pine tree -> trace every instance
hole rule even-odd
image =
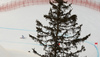
[[[49,21],[48,24],[51,26],[44,26],[40,21],[36,20],[37,37],[35,37],[31,35],[29,35],[33,40],[38,42],[39,44],[43,45],[45,53],[44,55],[39,54],[34,48],[33,51],[33,52],[41,57],[79,57],[79,55],[78,54],[83,51],[85,51],[85,47],[82,45],[80,50],[76,49],[78,48],[77,45],[81,42],[83,42],[91,35],[89,34],[84,37],[80,38],[80,35],[82,24],[80,25],[79,26],[77,22],[76,24],[77,19],[77,15],[73,14],[73,16],[71,13],[73,9],[71,6],[73,4],[68,4],[68,3],[62,0],[56,0],[51,2],[49,2],[52,6],[49,11],[48,15],[44,15],[45,19]],[[72,52],[71,49],[74,49],[73,48],[78,50],[74,52]]]

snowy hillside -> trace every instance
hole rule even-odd
[[[42,50],[42,46],[41,46],[37,43],[33,42],[31,38],[30,39],[29,34],[36,35],[35,29],[36,25],[35,20],[36,22],[36,19],[40,20],[43,24],[47,24],[47,23],[43,16],[44,14],[48,14],[50,7],[50,5],[36,5],[32,6],[24,7],[18,9],[6,12],[1,12],[0,15],[0,45],[9,52],[10,52],[10,55],[15,56],[17,57],[22,56],[25,54],[23,52],[27,53],[27,54],[32,54],[29,56],[33,56],[32,51],[32,48],[36,48],[37,51],[37,48],[39,52],[43,54]],[[79,24],[83,24],[82,28],[81,37],[82,37],[90,33],[91,33],[91,35],[87,41],[91,42],[92,43],[98,42],[99,43],[100,41],[99,36],[100,38],[100,29],[99,31],[100,27],[100,12],[84,7],[75,5],[72,5],[73,9],[72,14],[77,14],[78,18],[78,21],[77,21]],[[85,55],[85,54],[89,56],[86,57],[97,57],[97,51],[94,46],[90,44],[85,42],[84,44],[85,44],[87,51],[84,53],[81,54],[84,55]],[[22,54],[23,53],[23,55],[19,55],[19,50],[20,51],[23,51],[20,54]],[[24,35],[25,39],[21,39],[22,35]],[[98,48],[100,48],[100,43],[98,46]],[[28,51],[30,51],[32,52],[28,53]],[[36,57],[35,54],[34,57]],[[18,50],[18,54],[17,52]]]

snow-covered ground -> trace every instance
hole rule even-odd
[[[15,10],[4,12],[0,12],[0,46],[1,44],[0,48],[0,57],[2,57],[4,56],[1,56],[2,52],[4,55],[7,54],[11,57],[33,57],[31,56],[38,57],[34,54],[32,54],[32,48],[34,48],[39,52],[43,54],[43,50],[42,49],[43,47],[39,45],[40,44],[34,42],[29,36],[29,34],[36,35],[37,33],[35,32],[36,22],[35,24],[36,19],[40,20],[43,24],[47,24],[47,23],[43,16],[44,14],[48,14],[50,7],[50,5],[32,5],[34,6],[29,6],[20,8]],[[98,42],[98,48],[100,52],[100,46],[99,42],[100,42],[99,36],[100,37],[99,33],[100,35],[100,12],[90,9],[86,7],[76,5],[72,5],[73,9],[72,14],[77,14],[78,18],[78,21],[76,21],[80,24],[83,24],[82,29],[81,36],[84,36],[90,33],[91,33],[91,35],[88,39],[87,41],[93,43]],[[84,44],[86,47],[86,51],[81,55],[87,55],[87,57],[97,57],[97,51],[95,47],[93,47],[95,46],[90,44],[86,42]],[[25,39],[21,39],[22,35],[24,35]],[[28,52],[29,50],[30,52],[30,53]]]

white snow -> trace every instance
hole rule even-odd
[[[10,50],[6,49],[8,50],[4,49],[1,45],[0,47],[0,57],[39,57],[37,55],[30,53],[21,51],[15,50]]]
[[[31,56],[37,57],[39,57],[32,53],[32,48],[34,48],[39,52],[43,54],[43,50],[42,49],[43,47],[34,42],[29,36],[29,34],[37,36],[36,35],[37,33],[35,32],[36,22],[35,24],[36,19],[40,20],[42,23],[46,25],[47,23],[43,16],[44,14],[48,14],[49,10],[51,6],[49,5],[32,5],[34,6],[30,6],[24,7],[14,10],[6,12],[0,12],[0,46],[1,44],[0,49],[0,54],[3,54],[2,55],[2,56],[0,55],[0,56],[1,57],[9,57],[4,54],[7,54],[12,57],[33,57]],[[98,42],[99,43],[100,41],[99,36],[100,38],[100,29],[99,31],[100,27],[100,12],[96,11],[92,9],[90,9],[86,7],[76,5],[72,5],[73,9],[72,14],[77,14],[78,18],[78,21],[76,21],[80,24],[83,24],[82,29],[81,35],[82,37],[90,33],[91,33],[91,35],[88,39],[87,41],[91,42],[92,43]],[[97,52],[94,46],[87,43],[84,43],[84,46],[85,44],[87,50],[85,50],[87,51],[81,54],[84,55],[84,56],[88,54],[88,56],[86,57],[95,57],[97,56]],[[25,38],[26,36],[26,39],[20,39],[20,38],[23,34]],[[20,30],[18,29],[24,29],[29,31]],[[99,45],[98,43],[98,48],[100,48],[100,43]],[[29,54],[28,51],[31,51]]]
[[[9,53],[1,46],[0,47],[0,57],[10,57]]]

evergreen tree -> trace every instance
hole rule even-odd
[[[44,15],[45,19],[49,21],[48,24],[51,26],[44,26],[40,21],[36,20],[37,26],[36,25],[37,33],[37,37],[35,37],[31,35],[28,35],[35,41],[36,41],[42,45],[43,45],[45,53],[44,55],[39,54],[34,48],[33,51],[33,52],[41,57],[79,57],[78,53],[83,52],[81,51],[85,51],[85,47],[82,45],[80,50],[76,49],[78,48],[77,45],[81,42],[83,42],[91,35],[89,34],[84,37],[80,38],[80,35],[82,24],[80,25],[79,26],[77,22],[76,24],[77,19],[77,15],[73,14],[74,15],[71,15],[71,11],[74,9],[71,7],[71,4],[69,4],[66,2],[62,0],[56,0],[51,2],[49,2],[52,6],[49,11],[48,15]],[[74,52],[72,52],[73,47],[75,49],[77,50]]]

